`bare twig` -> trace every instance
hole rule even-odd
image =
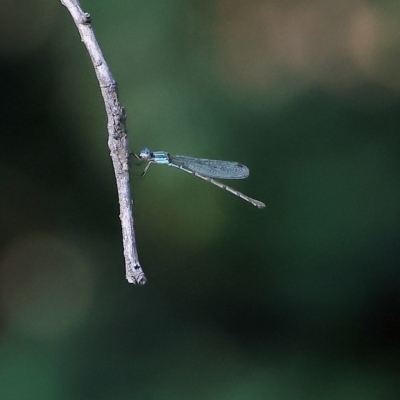
[[[108,128],[108,144],[114,168],[119,198],[124,252],[126,267],[126,278],[130,283],[141,284],[145,283],[146,279],[139,262],[136,246],[129,180],[129,156],[130,152],[129,148],[125,122],[126,118],[124,109],[119,101],[116,83],[107,65],[90,24],[90,15],[82,10],[78,0],[60,0],[63,5],[68,9],[79,31],[81,38],[87,49],[93,64],[104,101],[105,106],[108,119],[107,130]]]

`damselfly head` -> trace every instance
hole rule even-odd
[[[143,148],[140,153],[139,156],[139,158],[147,160],[153,157],[153,153],[147,148]]]

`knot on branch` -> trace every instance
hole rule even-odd
[[[78,22],[84,25],[89,25],[91,22],[91,15],[88,13],[87,12],[83,13],[80,17],[80,21]]]

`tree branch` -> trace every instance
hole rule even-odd
[[[132,210],[132,201],[130,193],[129,176],[129,157],[130,153],[126,129],[126,118],[124,109],[120,103],[117,91],[117,85],[107,65],[90,24],[90,15],[82,10],[78,0],[60,0],[63,5],[68,9],[76,25],[81,37],[82,41],[86,47],[92,61],[100,87],[105,106],[108,119],[107,130],[108,128],[108,144],[114,168],[118,192],[120,207],[120,217],[121,221],[124,253],[126,268],[126,278],[129,283],[141,284],[145,284],[146,278],[140,265],[137,253]]]

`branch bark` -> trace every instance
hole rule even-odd
[[[139,262],[135,239],[134,222],[132,210],[132,201],[130,192],[129,175],[129,157],[130,153],[128,139],[126,129],[126,117],[125,112],[118,98],[117,85],[105,60],[96,39],[90,23],[91,18],[88,13],[83,12],[78,0],[60,0],[70,13],[89,54],[93,64],[103,98],[108,119],[107,130],[108,128],[108,143],[115,173],[120,207],[120,217],[122,229],[123,244],[126,269],[126,278],[129,283],[140,284],[142,285],[146,283],[146,278]]]

